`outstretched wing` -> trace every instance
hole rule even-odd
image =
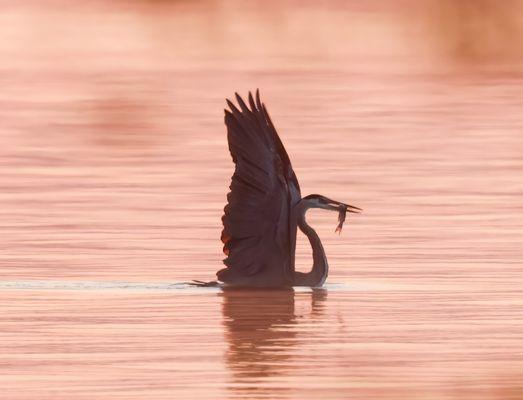
[[[288,156],[264,106],[261,101],[257,90],[255,100],[250,92],[248,99],[249,106],[236,94],[239,109],[227,99],[230,110],[225,110],[225,123],[227,127],[229,148],[235,166],[226,205],[222,219],[224,227],[221,238],[224,245],[223,251],[228,257],[223,261],[227,267],[217,272],[218,279],[224,282],[243,282],[256,275],[265,275],[269,279],[277,279],[287,273],[281,269],[290,268],[289,254],[295,250],[292,241],[296,234],[290,235],[290,212],[293,202],[300,201],[299,186]]]

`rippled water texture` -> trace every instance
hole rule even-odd
[[[484,399],[523,400],[523,157],[523,3],[515,1],[404,0],[395,2],[92,1],[81,3],[30,0],[0,3],[0,390],[5,400],[180,399]],[[224,97],[259,87],[290,155],[304,194],[317,193],[364,208],[362,216],[350,217],[341,237],[335,235],[336,213],[313,212],[309,219],[323,240],[332,270],[323,290],[273,291],[226,291],[187,287],[183,281],[212,279],[221,265],[220,220],[233,167],[227,149],[223,117]],[[297,262],[303,271],[311,264],[309,245],[300,237]]]

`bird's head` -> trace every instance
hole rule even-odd
[[[333,200],[321,195],[315,194],[311,194],[302,198],[307,201],[309,208],[319,208],[332,211],[338,211],[338,225],[336,228],[335,232],[341,233],[342,228],[345,221],[347,212],[358,213],[362,211],[360,208]]]

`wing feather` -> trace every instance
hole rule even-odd
[[[223,262],[227,267],[217,272],[219,281],[230,282],[284,267],[284,258],[289,256],[290,245],[289,240],[289,222],[291,199],[287,181],[295,178],[289,159],[257,91],[255,100],[251,92],[248,96],[248,104],[236,93],[235,95],[239,108],[227,99],[229,110],[225,110],[225,119],[229,148],[236,169],[231,179],[230,191],[227,196],[228,203],[224,209],[222,220],[224,226],[221,237],[227,257]],[[299,193],[299,187],[296,180],[295,184]]]

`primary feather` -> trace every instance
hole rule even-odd
[[[250,92],[247,105],[237,93],[236,98],[239,108],[227,99],[229,110],[225,110],[225,119],[229,148],[235,167],[222,220],[224,226],[221,237],[227,257],[224,261],[226,267],[217,272],[218,279],[224,282],[249,284],[250,279],[263,287],[265,280],[273,286],[277,280],[283,285],[290,282],[294,267],[294,254],[296,234],[296,225],[291,223],[292,207],[301,199],[299,186],[288,156],[257,91],[255,100]]]

